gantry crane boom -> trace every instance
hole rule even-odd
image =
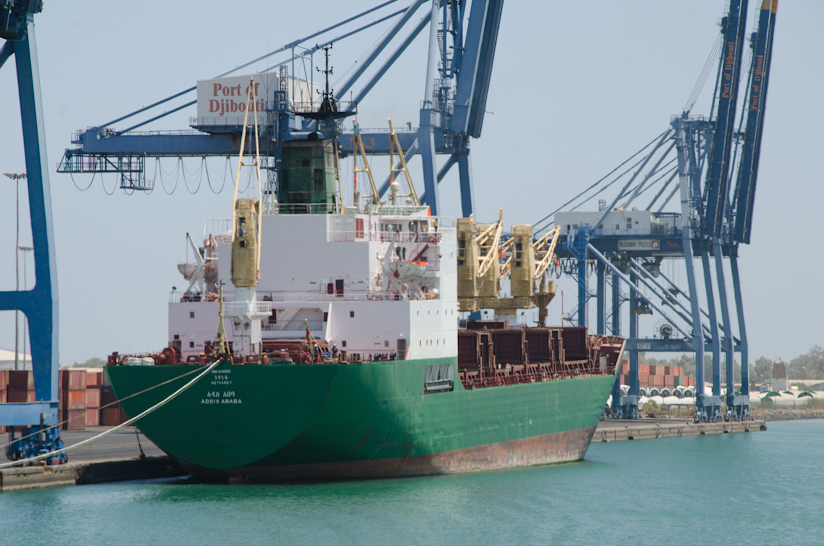
[[[754,200],[760,155],[760,150],[771,64],[775,23],[778,0],[763,0],[760,11],[758,29],[753,42],[752,66],[750,71],[749,92],[745,108],[747,119],[741,159],[738,169],[738,175],[734,198],[734,213],[732,231],[733,240],[740,243],[750,244]]]
[[[261,74],[277,70],[287,79],[286,68],[319,51],[334,42],[348,38],[385,21],[393,21],[390,27],[334,94],[340,100],[357,84],[363,84],[347,108],[351,114],[425,28],[429,26],[429,46],[424,99],[421,106],[419,127],[396,131],[392,135],[380,130],[360,132],[366,154],[387,154],[395,144],[401,149],[401,161],[408,162],[414,154],[422,156],[425,192],[415,193],[420,202],[430,206],[433,215],[440,214],[437,186],[454,165],[458,163],[463,217],[468,217],[474,209],[469,153],[471,139],[480,137],[490,83],[496,43],[502,14],[503,0],[411,0],[405,8],[384,15],[383,9],[397,0],[389,0],[318,32],[291,42],[272,52],[217,76],[221,78],[275,55],[291,53],[291,57],[263,70]],[[197,103],[191,100],[176,107],[173,102],[197,89],[193,86],[105,124],[80,131],[71,140],[78,147],[66,150],[58,168],[61,173],[117,173],[122,189],[151,191],[155,185],[145,175],[147,158],[230,157],[239,153],[239,125],[223,124],[213,127],[195,121],[190,125],[200,133],[164,132],[138,133],[133,130]],[[283,91],[266,105],[267,122],[261,152],[268,175],[268,193],[275,193],[282,145],[288,140],[305,138],[314,132],[325,138],[338,138],[341,157],[359,153],[352,133],[341,128],[337,122],[310,116]],[[394,41],[399,44],[385,61],[367,77],[367,71]],[[330,32],[360,20],[361,26],[332,39]],[[438,171],[435,160],[436,154],[446,154],[450,157]],[[418,22],[413,16],[428,2],[431,8]],[[385,194],[389,184],[389,177],[377,189],[378,196]],[[132,125],[124,129],[115,129],[114,124],[126,121]],[[139,115],[153,117],[136,123],[129,119]],[[152,116],[151,111],[161,107],[168,108],[165,112]],[[307,48],[301,45],[319,39],[320,44]],[[376,20],[363,23],[362,18],[371,14]],[[402,38],[404,26],[409,33]]]
[[[745,31],[746,15],[748,0],[730,0],[730,9],[728,14],[722,21],[722,28],[724,35],[722,47],[722,61],[719,68],[718,101],[715,133],[705,185],[705,220],[703,228],[703,234],[709,238],[721,236],[728,197],[728,184],[730,165],[731,148],[740,76],[741,54]]]

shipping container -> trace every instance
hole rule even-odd
[[[116,426],[120,424],[120,409],[119,405],[110,407],[99,410],[100,418],[100,425],[105,426]]]
[[[32,371],[16,370],[8,370],[7,386],[7,390],[12,391],[26,391],[34,389]]]
[[[85,392],[86,394],[86,408],[99,408],[101,404],[101,388],[87,388]]]
[[[98,387],[102,386],[102,372],[91,371],[87,371],[86,378],[86,388],[94,387]]]
[[[4,388],[3,390],[0,390],[0,404],[6,403],[7,401],[7,392]]]
[[[65,410],[86,410],[86,390],[69,390],[60,392],[60,409]]]
[[[65,369],[60,371],[60,389],[68,391],[71,390],[86,390],[86,370],[71,370]]]
[[[8,383],[8,370],[0,370],[0,391],[4,391],[7,389]]]
[[[86,410],[84,409],[79,410],[61,410],[60,413],[62,425],[62,430],[85,430]]]
[[[30,403],[35,402],[35,391],[26,391],[8,390],[6,400],[7,403]]]
[[[99,426],[100,422],[100,410],[96,408],[85,409],[85,427],[95,426]]]

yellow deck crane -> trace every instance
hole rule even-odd
[[[498,221],[490,225],[478,225],[473,216],[457,219],[457,232],[458,254],[457,263],[459,308],[461,312],[474,312],[481,308],[479,299],[497,299],[499,294],[500,280],[499,246],[503,223],[503,209],[500,209]]]
[[[539,324],[545,324],[547,306],[555,295],[554,283],[545,279],[547,269],[555,259],[555,251],[561,229],[556,227],[533,243],[532,225],[513,225],[510,239],[501,243],[502,209],[497,223],[485,226],[478,226],[472,217],[458,220],[458,295],[460,310],[470,312],[485,308],[494,309],[497,315],[514,315],[518,309],[531,309],[533,304],[539,308]],[[508,276],[510,283],[511,297],[501,297],[500,288]]]

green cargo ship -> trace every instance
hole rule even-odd
[[[537,279],[553,259],[552,246],[533,247],[530,226],[514,226],[514,244],[498,246],[503,222],[486,227],[434,215],[418,201],[411,182],[405,195],[394,181],[389,201],[382,204],[366,167],[371,188],[345,207],[337,182],[337,161],[333,142],[321,139],[284,143],[277,198],[235,198],[233,220],[208,223],[202,247],[194,247],[196,262],[177,265],[189,285],[185,291],[170,294],[168,345],[161,354],[139,358],[111,355],[108,378],[125,411],[134,417],[173,395],[209,363],[221,362],[198,382],[135,423],[150,440],[196,474],[253,480],[328,479],[426,475],[565,462],[583,458],[614,383],[624,339],[589,335],[584,328],[510,328],[508,321],[476,321],[459,328],[461,313],[495,303],[502,282],[501,271],[511,272],[513,297],[502,304],[513,310],[536,301],[545,308],[550,299],[543,290],[530,300]],[[230,279],[224,299],[220,279]],[[514,260],[501,264],[506,251]]]
[[[254,480],[366,478],[462,472],[575,461],[583,458],[616,378],[614,360],[603,374],[583,374],[560,379],[530,381],[467,389],[462,381],[454,381],[452,391],[425,392],[425,373],[430,366],[458,367],[456,358],[411,361],[407,360],[330,364],[219,365],[203,379],[159,410],[139,420],[138,427],[149,439],[196,474],[243,477]],[[106,368],[117,396],[121,399],[194,370],[198,366],[111,366]],[[121,402],[128,415],[135,415],[166,398],[186,382],[186,377]]]

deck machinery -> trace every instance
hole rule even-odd
[[[630,395],[622,396],[617,381],[613,394],[613,416],[627,418],[638,417],[639,380],[638,351],[696,353],[696,420],[749,419],[749,381],[747,339],[738,265],[738,247],[751,241],[753,209],[778,0],[761,0],[756,27],[750,38],[751,60],[746,81],[742,75],[748,0],[730,0],[728,13],[721,21],[720,56],[713,105],[715,114],[710,120],[688,114],[693,102],[671,121],[671,127],[647,146],[652,150],[632,167],[638,167],[610,206],[602,201],[599,212],[560,212],[554,216],[555,227],[563,229],[558,254],[566,260],[578,283],[578,307],[572,314],[580,326],[587,324],[587,303],[592,296],[597,299],[597,333],[605,333],[607,327],[606,276],[612,274],[611,332],[620,335],[620,307],[626,300],[630,303],[628,350],[630,355]],[[685,260],[688,286],[684,290],[662,274],[660,265],[665,258]],[[664,319],[654,338],[639,338],[639,318],[656,310]],[[738,330],[733,335],[723,259],[729,260]],[[645,209],[629,208],[634,200],[660,180],[663,186]],[[704,395],[704,363],[705,345],[712,353],[712,395]],[[700,256],[707,308],[700,307],[697,276],[692,262]],[[734,352],[741,357],[741,391],[735,391]],[[680,200],[680,214],[662,213],[664,206],[676,195]],[[725,355],[726,395],[721,399],[721,353]],[[745,96],[739,128],[735,129],[738,94]],[[597,282],[594,295],[588,285],[588,267],[595,269]],[[629,297],[621,292],[621,281],[629,285]],[[675,157],[663,163],[673,149]]]

